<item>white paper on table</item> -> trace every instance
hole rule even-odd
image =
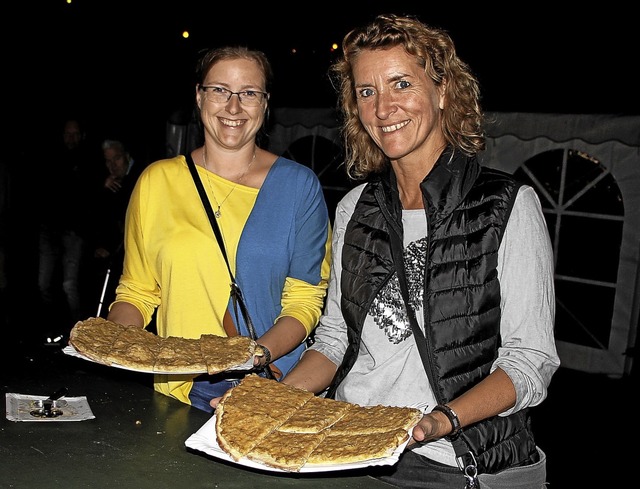
[[[219,459],[250,468],[258,469],[276,472],[291,473],[293,472],[269,466],[247,459],[246,457],[236,461],[228,454],[220,448],[217,442],[215,427],[215,414],[195,433],[186,440],[185,445],[190,448],[200,451]],[[314,465],[303,465],[297,473],[306,473],[325,472],[363,468],[373,466],[388,465],[392,465],[398,462],[400,454],[403,452],[410,438],[403,442],[391,455],[383,458],[372,459],[358,462],[338,464]]]
[[[62,397],[56,401],[56,408],[61,410],[63,414],[53,417],[46,417],[34,416],[29,413],[39,408],[37,401],[43,401],[49,397],[45,396],[26,395],[14,393],[6,393],[6,418],[11,421],[36,422],[59,422],[80,421],[94,419],[95,417],[91,409],[85,396],[77,397]]]

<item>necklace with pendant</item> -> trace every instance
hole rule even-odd
[[[226,201],[236,188],[244,179],[248,173],[255,159],[256,155],[256,151],[254,150],[253,156],[246,169],[238,179],[236,180],[234,185],[221,202],[218,202],[213,189],[208,172],[207,175],[207,179],[211,193],[214,199],[217,208],[214,212],[215,217],[218,219],[221,217],[221,208]],[[206,151],[206,146],[203,146],[203,164],[204,168],[211,172],[207,164]]]

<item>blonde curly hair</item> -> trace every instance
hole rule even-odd
[[[400,16],[393,14],[383,14],[377,16],[370,24],[351,30],[342,41],[342,57],[331,66],[329,75],[338,93],[338,104],[343,118],[342,133],[345,150],[345,164],[348,175],[353,179],[363,179],[371,173],[380,172],[389,164],[389,160],[367,133],[359,119],[353,76],[353,61],[364,50],[388,49],[397,46],[402,46],[408,54],[416,57],[424,68],[426,74],[438,87],[445,83],[446,106],[442,114],[442,131],[447,142],[468,155],[472,155],[484,149],[483,116],[479,101],[480,95],[478,82],[467,64],[457,56],[453,41],[446,31],[426,25],[412,16]]]

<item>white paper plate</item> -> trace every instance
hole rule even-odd
[[[110,364],[98,362],[78,352],[71,344],[63,348],[63,352],[68,355],[83,359],[91,362],[136,372],[158,374],[165,374],[186,375],[207,373],[206,370],[187,372],[189,371],[173,372],[161,371],[150,369],[140,369],[128,367],[115,363]],[[245,364],[234,367],[228,370],[249,370],[253,369],[253,358],[250,358]]]
[[[372,466],[391,465],[397,463],[400,455],[404,450],[409,440],[409,438],[395,450],[391,456],[352,463],[321,465],[304,465],[298,472],[287,471],[261,464],[257,462],[244,458],[236,461],[219,447],[216,436],[215,427],[215,414],[196,432],[186,440],[185,445],[188,447],[205,453],[216,458],[230,462],[245,467],[275,472],[292,473],[311,473],[364,468]]]

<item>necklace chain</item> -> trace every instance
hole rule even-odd
[[[207,175],[207,179],[211,193],[218,208],[213,212],[215,216],[218,220],[221,216],[221,208],[222,206],[240,183],[244,180],[245,177],[248,173],[255,159],[256,155],[256,151],[254,150],[253,156],[246,169],[238,179],[236,180],[234,185],[221,202],[218,202],[213,189],[208,172]],[[203,146],[203,155],[202,159],[204,168],[210,171],[207,163],[206,152],[206,146]]]

